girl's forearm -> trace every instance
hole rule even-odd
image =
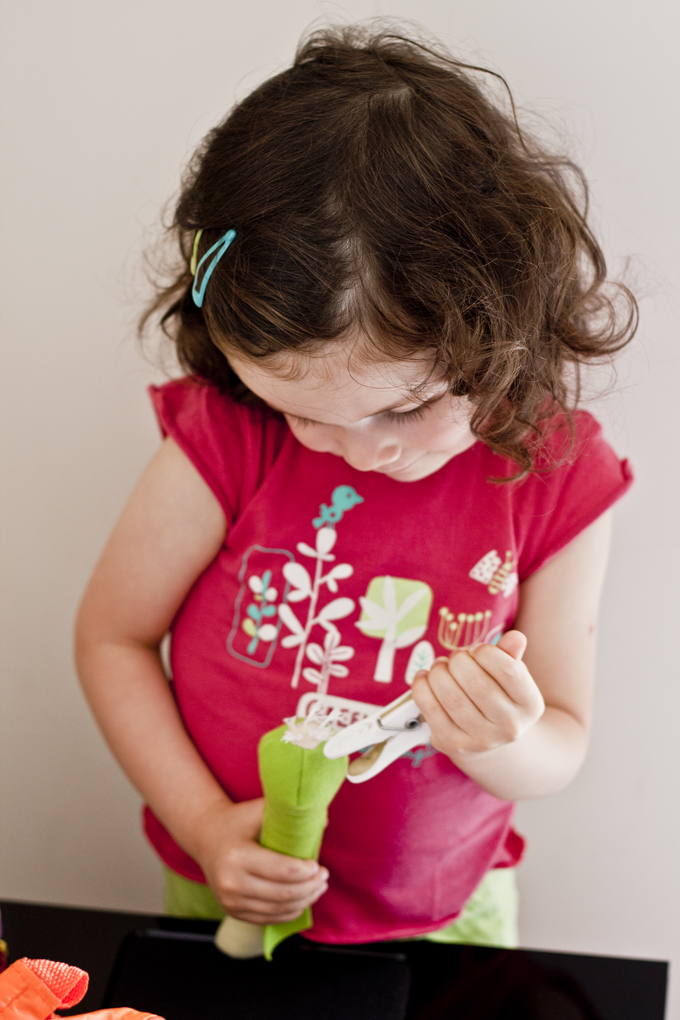
[[[564,788],[577,773],[584,759],[587,747],[587,734],[583,726],[570,714],[557,708],[548,706],[540,720],[517,741],[478,755],[456,755],[451,758],[459,768],[488,792],[502,799],[511,800],[531,799],[553,794]]]
[[[184,728],[156,651],[137,642],[80,642],[77,651],[77,661],[82,685],[96,719],[112,751],[129,778],[176,840],[192,856],[201,856],[200,835],[203,820],[231,803],[201,758]]]

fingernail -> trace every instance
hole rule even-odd
[[[414,677],[414,679],[421,677],[426,677],[428,676],[428,672],[426,670],[422,669],[417,671]]]

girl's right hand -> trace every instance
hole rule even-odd
[[[266,849],[257,842],[260,832],[264,807],[264,798],[237,803],[220,802],[202,817],[194,855],[199,861],[214,895],[228,915],[262,925],[290,921],[298,917],[306,907],[314,903],[327,889],[328,872],[314,860],[302,860]]]
[[[78,617],[77,652],[81,680],[96,716],[116,756],[149,805],[186,850],[200,863],[212,890],[226,911],[235,917],[260,923],[293,920],[325,891],[327,872],[314,861],[301,861],[258,846],[264,800],[231,804],[191,741],[181,719],[156,650],[195,581],[218,554],[227,531],[223,508],[189,459],[173,441],[167,438],[141,479],[108,544],[85,595]]]

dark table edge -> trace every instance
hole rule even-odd
[[[0,911],[2,903],[15,904],[21,906],[53,908],[75,910],[92,913],[114,914],[121,917],[128,916],[135,919],[146,918],[151,922],[158,923],[159,919],[165,919],[168,915],[161,913],[150,913],[143,911],[124,910],[89,906],[75,905],[59,902],[24,900],[0,895]],[[616,954],[612,955],[604,952],[581,952],[556,948],[548,948],[544,946],[520,945],[516,951],[557,954],[561,955],[623,960],[666,964],[669,968],[671,961],[657,957],[637,956]],[[184,918],[173,918],[179,926]]]

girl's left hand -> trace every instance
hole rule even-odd
[[[520,631],[508,631],[495,646],[484,644],[436,660],[429,672],[421,671],[413,681],[413,698],[432,731],[431,744],[457,763],[483,755],[520,739],[543,715],[545,704],[539,689],[522,660],[527,641]]]

